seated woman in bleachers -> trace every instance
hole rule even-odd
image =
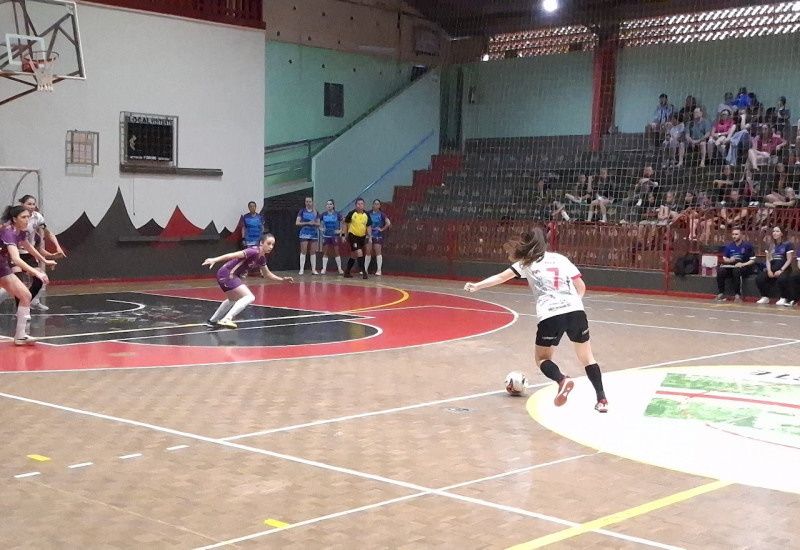
[[[676,151],[678,158],[677,163],[682,166],[685,154],[685,127],[684,123],[680,121],[677,112],[670,116],[670,120],[666,127],[666,139],[662,142],[663,154],[663,159],[662,168],[666,168],[670,165],[676,165]]]
[[[752,170],[759,171],[759,165],[768,163],[770,158],[776,155],[780,149],[784,147],[787,142],[780,135],[775,135],[772,128],[765,124],[760,127],[760,133],[752,142],[751,148],[748,152],[748,161],[747,163]]]
[[[664,225],[669,224],[678,218],[682,210],[676,199],[675,191],[670,190],[665,193],[665,198],[663,202],[659,207],[657,216],[658,222]]]
[[[719,212],[719,216],[721,223],[720,228],[742,226],[748,216],[747,204],[740,194],[739,189],[731,188]]]
[[[724,165],[719,176],[713,180],[712,187],[713,195],[710,195],[714,202],[716,204],[724,201],[729,190],[734,187],[734,181],[733,170],[730,165]]]
[[[739,195],[745,203],[746,205],[755,202],[761,202],[763,199],[761,191],[762,187],[759,180],[755,176],[753,172],[750,168],[746,168],[736,186],[739,192]]]
[[[616,195],[616,187],[606,168],[602,168],[599,175],[594,179],[593,188],[595,198],[590,204],[589,210],[587,218],[587,222],[591,222],[597,210],[599,210],[601,217],[601,223],[607,223],[607,209],[614,202]]]
[[[571,185],[568,192],[564,194],[565,199],[577,204],[584,204],[593,197],[592,179],[591,175],[587,178],[586,174],[579,174],[575,183]]]
[[[714,158],[714,154],[717,150],[721,158],[725,158],[727,154],[727,148],[730,143],[732,136],[736,129],[734,121],[731,117],[729,110],[724,110],[718,114],[718,118],[712,128],[712,132],[707,143],[708,154],[707,156],[709,160]]]

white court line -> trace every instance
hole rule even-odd
[[[190,447],[188,446],[190,445],[178,445],[166,448],[167,451],[171,451],[178,450],[186,448]]]
[[[519,469],[449,486],[436,490],[427,491],[383,501],[306,520],[278,528],[271,529],[197,548],[194,550],[209,550],[258,538],[277,532],[309,525],[332,519],[413,499],[432,494],[449,497],[475,504],[484,505],[486,501],[449,493],[438,495],[442,491],[446,491],[486,481],[523,473],[528,471],[595,455],[579,455]],[[600,534],[666,550],[685,550],[681,548],[603,529],[592,531]],[[509,506],[499,505],[501,510],[551,522],[570,527],[578,526],[578,523]]]
[[[35,476],[40,475],[40,472],[36,471],[37,472],[31,472],[22,474],[14,475],[14,478],[20,479]]]
[[[123,460],[139,457],[143,456],[142,453],[135,453],[131,454],[119,456],[119,458]]]
[[[364,413],[350,415],[329,419],[321,420],[295,425],[221,438],[222,441],[229,441],[262,435],[266,435],[299,429],[352,420],[411,410],[483,397],[504,393],[506,393],[505,389],[446,399],[399,407]],[[528,386],[530,388],[535,388],[545,386],[553,382],[547,382],[539,384]]]
[[[86,463],[81,463],[70,465],[67,467],[70,469],[74,469],[78,468],[87,467],[93,465],[93,462],[84,462]]]
[[[112,421],[204,442],[284,460],[329,471],[393,485],[420,493],[431,494],[535,518],[571,526],[577,525],[576,523],[534,512],[448,492],[444,490],[426,487],[416,484],[337,466],[258,448],[155,425],[132,420],[74,408],[47,402],[4,393],[0,393],[0,397],[43,406],[90,417]],[[608,536],[621,538],[616,533],[608,532]],[[80,465],[74,465],[69,467],[76,467],[93,464],[85,463]],[[375,506],[371,505],[361,509],[368,509]],[[303,522],[299,522],[294,526],[300,526]],[[266,534],[275,530],[271,530],[261,534]],[[413,498],[413,494],[406,498]],[[216,547],[212,545],[206,548]]]

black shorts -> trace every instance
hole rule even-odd
[[[357,236],[352,234],[348,232],[347,239],[350,244],[350,248],[352,251],[363,250],[365,246],[366,236]]]
[[[545,319],[539,323],[537,329],[536,342],[536,346],[550,347],[558,345],[565,332],[571,341],[577,343],[584,343],[590,340],[588,321],[584,311],[573,311]]]

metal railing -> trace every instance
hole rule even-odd
[[[335,135],[324,137],[285,143],[264,147],[264,180],[265,186],[297,181],[310,181],[311,175],[311,158],[324,147],[335,139]]]

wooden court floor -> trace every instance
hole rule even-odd
[[[71,549],[163,548],[374,549],[767,549],[800,548],[800,310],[590,291],[586,300],[594,352],[603,371],[611,411],[606,416],[595,413],[592,391],[566,340],[556,354],[562,370],[576,377],[576,388],[564,408],[552,406],[553,386],[533,366],[534,306],[527,286],[505,285],[466,297],[462,282],[389,277],[351,280],[305,276],[294,286],[252,283],[258,299],[238,331],[249,336],[218,334],[215,346],[198,326],[220,297],[209,280],[48,288],[49,319],[37,315],[32,330],[57,338],[28,349],[0,339],[0,548]],[[524,398],[506,395],[502,379],[511,370],[525,371],[532,385]],[[103,311],[91,312],[98,299],[139,303],[145,308],[119,306],[107,327]],[[0,306],[2,334],[9,334],[11,305]]]

